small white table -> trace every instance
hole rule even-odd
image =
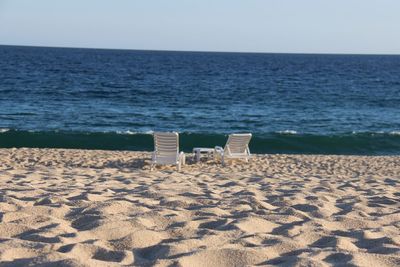
[[[207,154],[208,158],[209,156],[214,154],[214,148],[195,147],[194,149],[193,147],[193,152],[195,155],[195,161],[198,162],[200,161],[201,154]]]

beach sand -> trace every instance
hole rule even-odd
[[[179,174],[174,167],[160,167],[153,171],[149,171],[150,153],[134,152],[48,149],[0,149],[0,266],[33,266],[50,264],[56,266],[111,266],[126,265],[149,266],[235,266],[258,265],[309,266],[347,265],[366,266],[400,266],[400,157],[334,156],[302,155],[257,155],[248,163],[239,161],[224,167],[210,160],[195,164],[190,160]]]

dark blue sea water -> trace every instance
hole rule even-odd
[[[49,48],[0,46],[0,147],[49,147],[152,150],[151,131],[179,131],[181,135],[181,144],[184,150],[189,150],[194,146],[224,145],[227,134],[234,132],[252,132],[254,136],[251,145],[251,151],[261,153],[387,154],[400,154],[400,56],[272,54],[172,52]]]

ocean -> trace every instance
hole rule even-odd
[[[185,52],[117,50],[0,46],[0,147],[74,148],[124,150],[153,150],[153,143],[151,133],[155,131],[179,131],[181,147],[186,152],[197,146],[212,147],[216,145],[224,145],[229,133],[250,132],[254,135],[249,149],[255,153],[347,154],[360,155],[379,155],[400,154],[400,56],[378,55],[339,55]]]

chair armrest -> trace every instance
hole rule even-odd
[[[231,153],[229,145],[226,145],[227,154],[230,155]]]
[[[218,154],[222,156],[224,153],[224,149],[223,148],[219,146],[215,146],[214,150],[215,154]]]

